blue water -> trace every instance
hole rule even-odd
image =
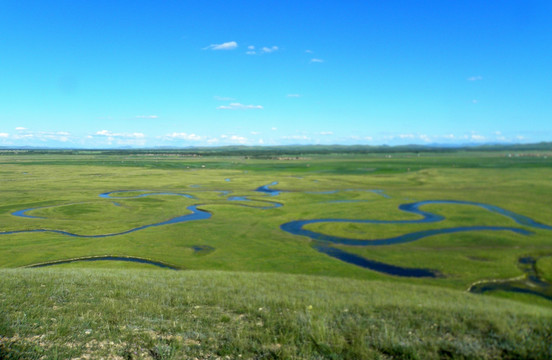
[[[495,281],[481,282],[470,287],[469,291],[473,293],[483,293],[491,291],[506,291],[529,294],[539,296],[548,300],[552,300],[552,284],[539,277],[536,267],[536,259],[532,257],[528,256],[526,257],[521,257],[518,261],[519,268],[524,272],[526,277],[521,279],[514,279],[501,281],[499,282]],[[542,257],[551,256],[549,255],[543,255]]]
[[[261,192],[271,195],[269,196],[276,196],[280,194],[280,190],[270,189],[269,186],[274,186],[278,184],[278,182],[276,181],[266,185],[264,185],[259,187],[254,191]]]
[[[117,236],[139,231],[147,228],[179,223],[190,221],[210,219],[211,215],[209,212],[203,210],[197,209],[196,205],[193,205],[186,208],[193,213],[175,217],[165,221],[141,226],[124,231],[115,233],[92,235],[83,235],[60,230],[48,229],[23,230],[0,232],[0,235],[4,235],[26,233],[37,233],[44,232],[55,233],[74,237],[89,238],[99,238]]]
[[[499,226],[479,226],[432,229],[413,232],[393,237],[374,239],[356,239],[329,235],[305,229],[304,226],[315,223],[355,223],[378,224],[411,224],[440,222],[444,220],[444,216],[421,210],[420,206],[431,204],[446,204],[478,206],[487,210],[507,217],[524,226],[541,229],[552,230],[552,226],[543,224],[526,217],[493,205],[472,202],[452,200],[431,200],[399,205],[399,210],[420,215],[421,219],[409,220],[382,220],[360,219],[338,219],[332,218],[324,219],[296,220],[285,223],[280,226],[282,230],[295,235],[305,236],[320,243],[354,246],[377,246],[407,243],[431,236],[470,231],[508,231],[524,235],[529,235],[533,233],[523,228]],[[401,270],[384,267],[379,263],[324,245],[315,245],[315,249],[342,261],[392,275],[420,277],[434,277],[432,270],[422,269],[412,269],[400,268]]]
[[[360,219],[337,219],[333,218],[323,219],[297,220],[282,224],[280,228],[285,231],[295,235],[307,236],[314,240],[330,242],[336,244],[355,246],[366,246],[389,245],[411,242],[430,236],[452,233],[470,231],[483,231],[487,230],[496,231],[509,231],[525,235],[531,234],[531,232],[522,228],[498,226],[482,226],[460,227],[433,229],[408,233],[399,236],[377,239],[362,240],[329,235],[305,229],[305,225],[316,223],[328,223],[332,222],[345,223],[388,224],[413,224],[438,222],[445,219],[443,216],[421,210],[419,206],[430,204],[450,204],[479,206],[489,211],[503,215],[525,226],[552,230],[551,226],[545,225],[523,216],[495,206],[472,202],[449,200],[432,200],[399,205],[399,209],[403,211],[413,213],[422,216],[422,219],[408,220],[382,220]]]
[[[441,275],[437,271],[426,269],[401,267],[367,259],[358,255],[349,253],[337,248],[328,246],[321,243],[314,246],[315,249],[334,258],[338,259],[345,262],[380,272],[391,275],[407,277],[438,277]]]
[[[10,214],[12,215],[20,217],[28,218],[41,219],[45,219],[44,217],[32,216],[25,213],[29,211],[39,209],[44,208],[46,207],[39,207],[37,208],[30,208],[16,211]]]

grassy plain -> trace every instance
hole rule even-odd
[[[0,231],[55,229],[86,235],[115,233],[188,213],[187,207],[194,204],[213,215],[210,219],[149,228],[123,235],[100,238],[83,238],[40,232],[0,235],[1,296],[0,301],[0,358],[74,357],[90,354],[123,358],[215,358],[219,356],[269,358],[379,358],[394,357],[421,358],[457,357],[494,358],[546,358],[552,356],[552,302],[537,296],[508,292],[473,295],[464,292],[474,282],[486,279],[505,279],[523,275],[516,263],[521,256],[552,255],[551,231],[524,227],[503,216],[469,205],[427,205],[422,209],[446,216],[446,221],[430,224],[372,224],[330,223],[310,224],[309,230],[365,240],[442,227],[483,225],[520,227],[535,232],[529,236],[506,232],[477,231],[434,236],[401,245],[364,247],[337,246],[345,251],[388,264],[434,269],[445,276],[438,278],[402,278],[375,272],[334,259],[313,249],[311,239],[282,232],[279,225],[297,219],[335,218],[395,220],[420,218],[396,209],[402,203],[424,200],[461,200],[491,204],[532,218],[542,223],[552,225],[552,154],[525,154],[509,157],[507,152],[455,153],[356,154],[285,156],[285,160],[219,156],[208,157],[152,154],[0,154]],[[134,256],[163,262],[188,271],[178,272],[127,262],[86,262],[61,265],[51,269],[12,269],[49,261],[100,255]],[[552,280],[551,257],[541,257],[536,266],[542,278]],[[280,194],[272,197],[254,190],[275,180]],[[186,193],[195,198],[166,195],[132,198],[128,196],[154,192]],[[37,207],[26,214],[40,218],[14,217],[11,212]],[[100,193],[117,190],[136,191],[113,194],[112,199],[99,198]],[[253,201],[229,201],[227,196],[246,196]],[[281,207],[264,209],[267,200],[280,203]],[[210,246],[214,251],[194,251],[196,246]],[[384,195],[366,190],[382,190]]]

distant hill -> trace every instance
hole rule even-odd
[[[143,154],[147,153],[162,154],[192,154],[207,156],[212,155],[257,156],[280,155],[332,154],[392,153],[450,152],[469,151],[473,152],[480,151],[552,151],[552,141],[528,144],[492,144],[470,145],[466,144],[456,145],[440,144],[418,145],[400,145],[396,146],[380,145],[376,146],[366,145],[297,145],[275,146],[242,146],[194,147],[180,147],[128,148],[94,149],[77,148],[73,149],[65,148],[42,148],[29,146],[15,147],[0,146],[0,152],[13,151],[21,151],[37,153],[60,153],[77,154],[81,153],[122,154]]]

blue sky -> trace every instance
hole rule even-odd
[[[5,1],[0,1],[0,146],[46,146],[100,148],[127,146],[138,147],[171,146],[325,144],[454,144],[498,142],[510,143],[552,141],[552,2],[548,1],[134,1]]]

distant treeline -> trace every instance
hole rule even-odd
[[[321,155],[334,154],[355,154],[430,153],[476,152],[495,151],[508,151],[512,152],[529,151],[552,151],[552,142],[540,142],[542,143],[505,145],[490,144],[475,146],[443,146],[435,145],[427,146],[421,145],[383,146],[355,145],[306,145],[284,146],[232,146],[210,147],[132,149],[51,149],[29,148],[14,148],[0,147],[0,154],[49,154],[72,155],[147,155],[168,156],[172,155],[191,156],[243,156],[255,158],[267,158],[283,156]]]

